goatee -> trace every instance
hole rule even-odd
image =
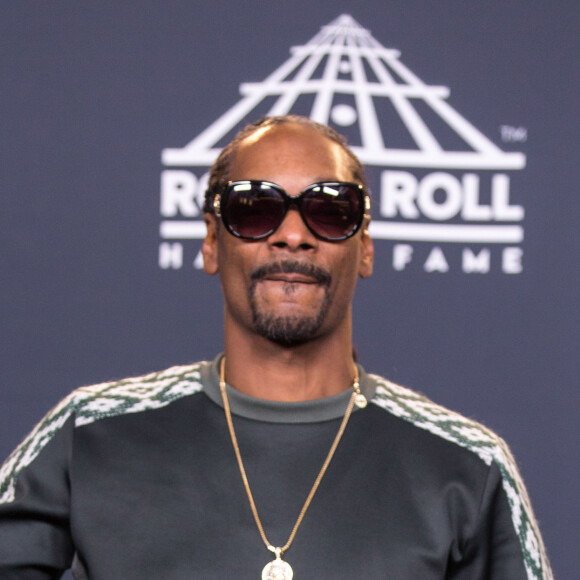
[[[254,327],[257,333],[269,340],[282,346],[291,347],[306,343],[314,338],[318,333],[326,317],[330,303],[329,288],[331,280],[331,274],[319,267],[291,260],[277,262],[261,266],[251,272],[251,282],[248,292]],[[310,316],[278,316],[274,313],[267,314],[259,310],[256,298],[256,288],[258,283],[271,274],[292,273],[304,275],[313,279],[324,288],[324,295],[323,300],[316,315]]]

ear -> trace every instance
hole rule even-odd
[[[360,244],[361,242],[361,257],[359,265],[359,276],[363,279],[370,277],[373,271],[374,257],[374,245],[369,233],[368,228],[370,219],[366,216],[362,227]]]
[[[214,214],[205,213],[204,216],[207,232],[203,242],[201,250],[203,257],[204,271],[210,275],[214,275],[219,271],[218,262],[217,220]]]

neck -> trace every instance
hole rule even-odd
[[[349,332],[333,339],[315,340],[300,346],[288,348],[275,344],[261,337],[254,337],[252,341],[242,340],[233,333],[226,332],[225,350],[226,356],[225,376],[228,384],[240,391],[251,396],[269,400],[293,402],[311,400],[334,395],[352,387],[354,375],[352,345]]]

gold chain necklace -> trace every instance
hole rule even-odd
[[[366,407],[367,402],[366,398],[360,391],[358,367],[354,364],[355,374],[353,384],[353,391],[343,419],[329,452],[301,510],[287,541],[282,547],[275,547],[268,541],[260,519],[257,510],[243,463],[233,424],[226,388],[225,375],[225,355],[220,362],[220,387],[227,423],[239,468],[254,519],[262,540],[269,551],[274,552],[276,559],[267,563],[262,572],[262,580],[293,580],[293,571],[290,565],[282,559],[283,554],[289,549],[315,494],[339,444],[355,404],[360,408]]]

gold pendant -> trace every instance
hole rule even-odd
[[[276,559],[266,564],[262,572],[262,580],[292,580],[293,576],[293,570],[289,564],[281,559],[279,553],[276,554]]]

